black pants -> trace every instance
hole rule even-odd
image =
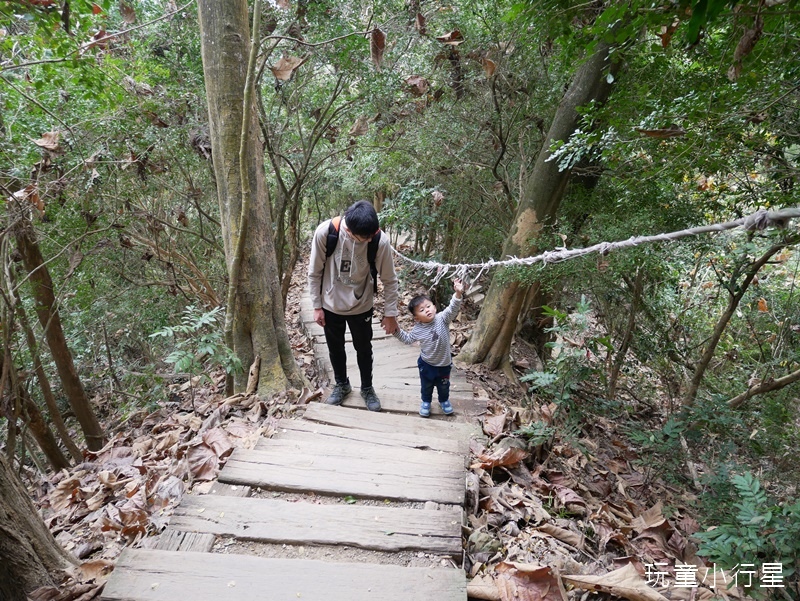
[[[449,400],[451,365],[445,366],[434,366],[427,363],[420,356],[418,363],[421,385],[421,401],[428,403],[432,402],[432,394],[435,386],[438,396],[438,401],[442,403]]]
[[[353,344],[357,354],[357,362],[360,373],[362,389],[372,386],[372,376],[373,358],[371,341],[373,336],[372,325],[373,310],[357,315],[339,315],[324,309],[325,321],[324,332],[336,383],[344,383],[348,381],[347,370],[347,357],[345,347],[345,326],[349,327],[351,333]]]

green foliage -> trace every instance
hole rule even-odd
[[[519,379],[530,384],[530,392],[534,392],[549,401],[555,402],[560,411],[581,410],[574,402],[574,394],[585,381],[604,377],[602,371],[590,361],[592,355],[609,350],[609,341],[607,336],[593,335],[590,331],[589,318],[591,307],[586,297],[582,296],[573,313],[569,314],[549,307],[543,307],[543,314],[554,318],[555,324],[546,330],[557,337],[555,342],[546,343],[552,350],[552,357],[548,362],[546,371],[530,371]]]
[[[166,362],[174,365],[175,373],[187,373],[193,376],[201,375],[208,380],[208,376],[202,371],[210,367],[222,367],[230,375],[243,369],[241,363],[233,351],[224,344],[219,321],[223,309],[219,307],[204,313],[194,306],[189,306],[185,310],[180,324],[163,328],[151,334],[151,338],[162,337],[173,341],[174,350],[165,358]]]
[[[778,505],[770,501],[759,481],[751,472],[746,473],[732,476],[730,480],[734,490],[735,501],[730,508],[736,513],[729,515],[728,519],[715,528],[694,535],[700,542],[698,554],[720,565],[731,567],[744,563],[782,563],[785,577],[793,574],[800,559],[800,501]]]
[[[525,437],[531,446],[539,446],[551,440],[556,433],[556,429],[540,421],[534,421],[516,431],[515,434]]]

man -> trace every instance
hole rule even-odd
[[[356,352],[361,381],[361,395],[370,411],[380,411],[381,405],[372,383],[372,324],[374,297],[373,281],[368,258],[368,245],[379,232],[379,221],[374,207],[367,201],[354,202],[346,211],[338,226],[338,240],[332,254],[326,257],[331,219],[319,225],[313,236],[308,278],[315,322],[323,327],[335,379],[335,386],[326,403],[340,406],[352,389],[347,373],[347,357],[345,347],[345,326],[349,327]],[[380,235],[374,262],[384,289],[384,315],[381,324],[387,334],[393,334],[398,328],[397,317],[398,282],[393,263],[391,247],[387,236]]]

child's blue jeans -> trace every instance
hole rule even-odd
[[[418,363],[421,385],[421,400],[428,403],[432,402],[432,394],[435,386],[438,396],[438,401],[441,403],[449,400],[451,365],[438,367],[430,365],[421,358],[419,358]]]

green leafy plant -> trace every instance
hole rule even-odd
[[[717,527],[694,535],[701,542],[697,553],[718,564],[731,568],[742,563],[782,563],[784,576],[792,576],[800,556],[800,501],[780,506],[771,503],[757,478],[750,471],[740,475],[734,475],[730,480],[735,492],[736,502],[731,506],[737,513]]]
[[[543,444],[549,441],[555,433],[555,428],[552,427],[541,421],[534,421],[516,431],[515,433],[528,439],[530,445],[535,447]]]
[[[173,340],[174,350],[164,359],[168,363],[173,364],[175,373],[188,373],[193,406],[194,408],[194,379],[199,375],[201,380],[211,380],[205,372],[206,368],[223,367],[228,374],[239,372],[242,368],[241,362],[231,349],[223,342],[220,320],[222,308],[218,307],[204,313],[194,306],[189,306],[185,310],[180,325],[164,327],[149,336],[153,338],[161,337]]]
[[[570,314],[548,307],[543,307],[543,314],[554,318],[555,325],[546,331],[556,335],[556,341],[546,344],[554,350],[546,371],[531,371],[520,378],[521,382],[530,382],[530,392],[534,392],[548,398],[557,404],[560,410],[571,408],[574,394],[581,384],[591,378],[602,377],[602,371],[592,364],[590,360],[591,355],[601,353],[601,347],[607,350],[611,348],[607,336],[598,337],[589,335],[589,314],[592,306],[583,295],[574,313]]]

